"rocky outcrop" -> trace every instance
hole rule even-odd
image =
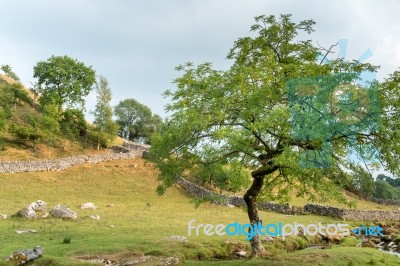
[[[50,213],[53,217],[58,218],[64,219],[73,220],[77,219],[77,213],[68,208],[68,207],[60,205],[57,205],[57,206],[53,208],[50,212]]]

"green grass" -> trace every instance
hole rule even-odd
[[[175,242],[164,239],[172,235],[187,236],[188,221],[195,218],[197,223],[226,224],[232,222],[247,223],[247,214],[243,209],[203,204],[196,209],[186,194],[175,188],[169,189],[164,196],[158,197],[155,192],[157,171],[140,159],[104,162],[97,165],[86,165],[72,168],[62,172],[48,172],[5,174],[0,176],[0,213],[13,214],[29,203],[40,199],[46,201],[50,207],[60,204],[65,205],[78,212],[78,219],[74,221],[63,221],[51,218],[28,221],[16,218],[0,220],[0,258],[8,257],[17,249],[30,248],[40,244],[45,250],[44,257],[38,261],[36,265],[47,265],[51,259],[56,265],[82,265],[87,264],[75,259],[79,256],[88,256],[99,255],[125,257],[131,254],[142,254],[158,256],[177,256],[190,265],[201,263],[208,266],[211,261],[201,262],[194,261],[228,256],[226,240],[239,240],[247,244],[244,237],[214,236],[208,238],[204,235],[188,237],[188,243]],[[391,262],[396,258],[374,250],[349,247],[326,250],[305,250],[287,254],[285,250],[271,247],[271,258],[267,259],[249,261],[250,265],[269,263],[273,265],[297,265],[299,259],[304,260],[305,265],[318,265],[318,261],[338,261],[337,265],[341,265],[341,256],[346,256],[355,261],[365,261],[359,256],[363,252],[370,252],[364,256],[378,261],[374,265],[384,258]],[[286,215],[269,212],[261,212],[261,217],[264,223],[275,223],[279,221],[287,223],[334,223],[339,221],[332,218],[312,215]],[[92,202],[97,205],[98,210],[80,210],[78,206],[86,202]],[[38,233],[18,234],[14,231],[20,228],[36,229]],[[224,261],[217,264],[241,265],[242,261]],[[102,218],[98,221],[88,218],[91,214],[97,214]],[[114,207],[105,207],[112,203]],[[329,256],[321,260],[320,256]]]
[[[388,256],[377,250],[366,248],[359,248],[333,247],[335,248],[320,250],[301,250],[293,253],[289,253],[271,258],[261,259],[256,259],[244,261],[230,261],[208,262],[207,265],[216,265],[220,266],[225,265],[238,265],[236,266],[245,265],[262,265],[285,266],[314,265],[333,266],[373,265],[388,265],[392,266],[396,265],[400,265],[400,259],[393,256]],[[203,262],[193,261],[187,261],[185,265],[203,265]]]

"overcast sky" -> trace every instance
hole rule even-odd
[[[393,0],[377,1],[326,1],[208,0],[157,0],[126,1],[118,0],[24,0],[1,0],[0,5],[1,10],[0,23],[0,64],[10,64],[26,85],[31,86],[34,65],[38,61],[47,59],[52,55],[69,55],[93,67],[97,73],[107,77],[113,93],[113,105],[126,98],[133,98],[147,105],[155,112],[165,117],[164,106],[167,102],[161,95],[166,89],[174,89],[172,81],[178,74],[173,67],[190,60],[195,63],[212,62],[217,69],[225,69],[231,64],[225,58],[229,49],[237,38],[249,35],[249,29],[257,15],[291,13],[295,21],[313,18],[317,23],[311,38],[327,48],[341,39],[348,39],[347,59],[356,59],[369,48],[374,55],[366,61],[381,66],[378,76],[381,80],[400,66],[400,1]],[[87,109],[93,109],[96,96],[92,93],[88,98]]]

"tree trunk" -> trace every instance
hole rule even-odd
[[[258,214],[257,199],[258,195],[259,195],[263,185],[264,179],[264,175],[254,177],[253,182],[251,186],[247,191],[244,196],[244,201],[246,202],[249,220],[250,220],[250,223],[253,227],[261,221]],[[261,242],[260,236],[256,233],[250,241],[252,250],[252,257],[257,256],[261,254],[265,250]]]

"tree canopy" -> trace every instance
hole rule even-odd
[[[140,103],[134,99],[125,99],[120,102],[114,109],[117,122],[119,126],[119,130],[118,135],[123,138],[133,141],[142,142],[148,144],[150,143],[151,135],[155,132],[159,130],[162,124],[162,120],[161,117],[155,114],[153,115],[150,108]]]
[[[45,61],[39,61],[34,67],[34,77],[38,79],[35,85],[35,90],[40,96],[39,100],[42,106],[43,106],[49,103],[58,105],[61,110],[63,105],[73,106],[76,105],[81,108],[83,108],[85,100],[84,99],[92,89],[95,82],[95,72],[92,68],[87,66],[83,63],[66,55],[64,56],[54,56],[54,55]]]
[[[312,200],[323,200],[335,198],[344,202],[340,188],[346,181],[346,171],[349,167],[347,154],[351,153],[363,159],[379,152],[381,165],[391,171],[399,171],[399,144],[385,139],[398,139],[400,132],[392,130],[399,127],[399,90],[393,79],[400,76],[395,74],[382,84],[372,81],[366,85],[359,82],[363,73],[376,71],[377,67],[356,61],[348,61],[342,58],[330,58],[333,47],[325,49],[315,45],[311,39],[300,40],[313,32],[314,20],[305,20],[295,24],[290,15],[260,16],[255,18],[255,23],[251,28],[252,36],[237,39],[226,57],[232,61],[232,66],[226,70],[215,70],[210,62],[194,66],[191,62],[178,66],[181,76],[175,80],[176,90],[164,93],[172,100],[166,108],[170,115],[161,131],[153,137],[149,157],[159,167],[162,184],[157,188],[160,195],[181,176],[203,181],[206,172],[210,182],[217,187],[231,191],[248,187],[244,197],[247,207],[250,223],[254,225],[260,222],[256,201],[262,199],[286,201],[294,190],[297,196],[307,196]],[[258,235],[251,239],[253,255],[262,254],[263,248]],[[372,106],[377,106],[377,87],[383,108],[380,114]],[[374,119],[381,120],[381,132],[375,122],[371,123]],[[252,180],[251,185],[247,186],[250,175]],[[393,95],[388,99],[389,90]]]
[[[100,145],[106,146],[110,141],[114,140],[117,134],[118,126],[112,119],[113,114],[111,105],[110,104],[112,97],[111,90],[108,83],[107,79],[103,76],[99,76],[96,85],[97,98],[97,102],[93,113],[94,117],[94,124],[97,130],[97,149],[99,149]]]

